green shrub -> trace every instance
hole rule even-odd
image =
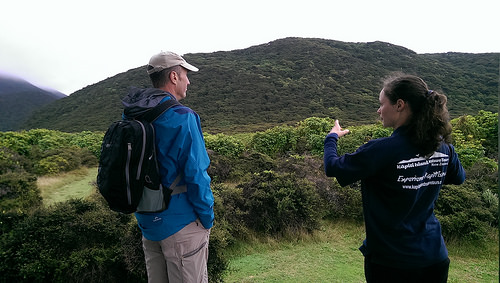
[[[470,137],[466,137],[460,130],[456,130],[452,132],[453,144],[461,162],[464,168],[468,169],[469,168],[480,159],[484,157],[485,152],[484,148],[479,140],[474,139]]]
[[[35,172],[39,175],[54,175],[58,173],[66,171],[65,170],[65,168],[69,168],[69,162],[63,157],[59,155],[51,155],[39,161],[35,166]]]
[[[225,237],[228,245],[234,243],[236,238],[244,238],[248,233],[248,228],[245,224],[245,219],[248,213],[245,208],[245,201],[242,188],[235,187],[222,184],[214,184],[212,188],[215,200],[214,208],[214,212],[216,216],[216,222],[217,230],[227,231],[227,235]]]
[[[7,148],[12,150],[23,156],[27,156],[29,154],[32,145],[30,144],[28,135],[24,132],[0,132],[0,148]]]
[[[20,172],[25,171],[26,166],[28,169],[30,166],[29,160],[15,151],[6,147],[0,147],[0,175],[9,172]]]
[[[482,193],[477,191],[467,183],[459,186],[452,185],[448,186],[444,186],[436,203],[436,215],[440,221],[442,226],[443,236],[448,239],[459,238],[457,239],[479,240],[484,239],[491,223],[494,223],[498,218],[486,207],[482,197]]]
[[[221,226],[219,220],[216,225],[211,230],[209,247],[209,256],[207,266],[209,282],[223,282],[223,276],[227,270],[229,264],[229,260],[225,253],[226,248],[230,245],[230,236],[229,231],[224,228],[228,226]]]
[[[263,132],[259,132],[254,135],[250,143],[251,148],[256,151],[262,153],[266,154],[270,156],[274,156],[278,154],[293,151],[296,149],[297,141],[297,136],[295,128],[290,126],[278,126],[267,130]]]
[[[27,133],[29,139],[29,143],[33,146],[39,147],[41,151],[55,150],[58,149],[69,146],[69,141],[71,134],[58,131],[51,130],[45,129],[31,129]]]
[[[384,128],[381,123],[378,123],[373,125],[354,126],[347,128],[350,130],[349,134],[342,137],[338,142],[338,152],[340,156],[347,153],[352,153],[356,151],[358,147],[373,139],[391,136],[392,132],[392,128]]]
[[[51,150],[43,153],[42,154],[43,157],[34,165],[34,172],[39,175],[52,175],[63,172],[74,170],[82,166],[93,166],[98,163],[97,159],[88,149],[84,149],[75,147],[67,147],[63,148]]]
[[[140,230],[133,216],[116,213],[110,210],[101,196],[95,193],[87,200],[75,199],[48,207],[39,207],[23,214],[15,213],[2,213],[0,220],[2,229],[0,238],[0,282],[147,282],[147,278]],[[228,263],[222,252],[227,245],[225,229],[213,227],[209,246],[210,254],[208,266],[210,282],[220,282]],[[8,226],[8,230],[3,229]]]
[[[102,141],[104,136],[103,132],[82,131],[82,132],[72,134],[70,138],[69,144],[84,149],[86,149],[94,155],[97,159],[100,157],[100,153]]]
[[[243,143],[234,137],[222,134],[211,135],[207,134],[205,137],[205,141],[207,149],[213,150],[219,154],[225,156],[233,157],[237,157],[243,152],[244,148]]]
[[[298,123],[297,128],[298,143],[297,146],[297,153],[302,153],[309,152],[315,155],[322,155],[323,153],[324,140],[328,132],[330,131],[334,124],[334,120],[330,118],[320,118],[312,117]]]
[[[230,179],[234,164],[233,159],[226,156],[220,155],[215,152],[211,150],[207,150],[210,158],[210,165],[207,171],[208,175],[212,178],[212,183],[218,183],[226,181]]]
[[[3,244],[0,256],[0,281],[17,282],[127,282],[128,274],[120,254],[119,244],[124,232],[124,228],[130,220],[130,216],[114,213],[109,210],[100,208],[95,203],[81,200],[70,200],[45,209],[41,207],[25,215],[12,229],[8,234],[3,234],[1,240]]]
[[[9,172],[0,175],[0,203],[1,213],[14,212],[19,212],[21,213],[29,210],[42,204],[42,200],[40,192],[36,184],[36,176],[22,171],[17,172]]]
[[[362,222],[363,218],[362,197],[361,196],[360,182],[355,183],[347,186],[342,187],[335,181],[328,190],[322,193],[322,197],[328,200],[328,207],[327,205],[328,216],[335,219],[351,219]]]
[[[208,151],[211,161],[210,167],[208,169],[208,174],[212,177],[212,181],[216,183],[221,182],[239,182],[247,178],[247,176],[262,170],[271,170],[274,166],[274,162],[272,158],[267,155],[253,151],[249,152],[245,151],[237,158],[235,158],[221,155],[209,150]]]
[[[322,216],[322,210],[318,209],[321,203],[314,185],[306,180],[297,178],[294,174],[280,174],[269,171],[265,171],[254,175],[250,181],[239,185],[243,190],[243,196],[245,200],[245,206],[248,213],[245,221],[250,228],[260,232],[275,234],[282,234],[304,230],[305,231],[311,231],[319,227],[319,221]]]
[[[474,144],[474,147],[478,147],[477,143],[481,144],[481,150],[484,150],[485,157],[494,158],[498,158],[498,113],[493,113],[481,110],[476,116],[466,115],[452,120],[451,122],[453,127],[454,137],[453,143],[460,147],[464,141],[465,142]],[[463,147],[468,147],[469,145],[464,144]],[[456,133],[461,133],[459,134],[457,139]]]

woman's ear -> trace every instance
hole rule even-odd
[[[400,99],[398,99],[396,103],[397,112],[399,112],[403,111],[406,107],[406,102],[404,100]]]

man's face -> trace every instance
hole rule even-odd
[[[188,71],[184,68],[183,67],[179,68],[179,73],[177,73],[177,82],[175,87],[176,97],[180,100],[185,98],[186,96],[187,88],[190,83],[190,82],[187,75]]]

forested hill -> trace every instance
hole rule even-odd
[[[189,74],[191,84],[188,88],[188,97],[182,103],[193,108],[201,117],[204,131],[213,133],[220,131],[251,131],[285,123],[291,123],[310,117],[332,117],[342,119],[344,125],[376,122],[377,117],[378,99],[382,78],[392,72],[399,71],[420,75],[435,90],[442,90],[449,98],[449,109],[452,117],[467,114],[476,114],[480,109],[498,113],[498,99],[499,53],[471,54],[460,53],[418,54],[406,48],[382,42],[352,43],[320,39],[287,38],[244,49],[224,52],[185,54],[186,60],[199,68],[199,72]],[[45,128],[66,131],[105,130],[111,122],[120,118],[121,108],[120,98],[124,96],[130,86],[149,87],[150,83],[143,65],[82,89],[65,98],[54,102],[39,111],[25,124],[23,128]],[[146,54],[144,62],[148,61],[150,54]]]
[[[30,117],[33,112],[41,107],[66,96],[58,91],[42,89],[22,79],[0,73],[0,131],[8,131],[18,129],[23,122]]]

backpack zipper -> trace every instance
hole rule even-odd
[[[140,178],[141,170],[145,153],[146,143],[146,130],[143,123],[137,120],[137,121],[140,125],[142,129],[143,137],[142,141],[143,139],[142,151],[140,156],[139,165],[137,171],[136,180],[139,180]]]
[[[127,159],[125,167],[126,184],[127,190],[127,196],[128,204],[131,205],[131,197],[130,180],[130,176],[129,171],[130,163],[132,148],[132,144],[129,142],[127,145],[128,150],[127,155]]]

